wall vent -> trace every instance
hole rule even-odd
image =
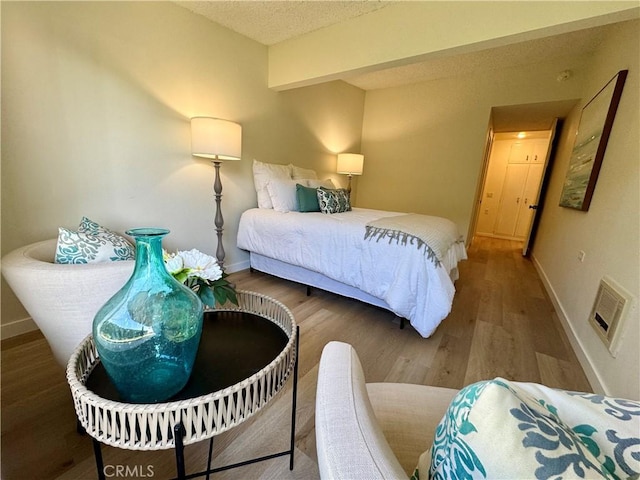
[[[606,276],[601,279],[596,298],[589,319],[591,324],[614,357],[618,354],[618,346],[623,323],[632,300],[632,296],[618,284],[609,277]]]

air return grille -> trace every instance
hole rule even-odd
[[[615,358],[618,349],[617,346],[622,324],[632,299],[631,295],[611,279],[605,276],[601,281],[599,287],[591,314],[589,318],[591,324]]]

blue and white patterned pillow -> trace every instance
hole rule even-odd
[[[76,232],[60,226],[54,262],[61,264],[83,264],[110,261],[131,260],[135,258],[135,249],[125,238],[88,219],[84,216]]]
[[[510,478],[554,479],[565,478],[638,478],[640,471],[640,403],[593,394],[556,390],[536,384],[513,382],[498,378],[491,381],[480,382],[462,389],[454,399],[437,428],[432,449],[422,455],[415,476],[432,479],[483,478],[487,479]]]
[[[317,196],[320,209],[321,212],[327,214],[341,213],[351,210],[350,200],[348,191],[345,189],[328,189],[320,186],[317,190]]]

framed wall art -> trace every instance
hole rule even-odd
[[[588,210],[593,194],[620,99],[628,70],[622,70],[615,75],[583,108],[560,199],[560,206],[584,211]]]

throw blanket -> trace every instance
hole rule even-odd
[[[367,223],[364,239],[369,240],[374,239],[378,242],[382,239],[388,238],[389,243],[395,242],[404,245],[415,245],[419,251],[422,247],[429,260],[439,267],[445,254],[454,243],[463,241],[458,232],[457,226],[451,221],[446,218],[416,214],[408,214],[399,216],[385,217]]]

